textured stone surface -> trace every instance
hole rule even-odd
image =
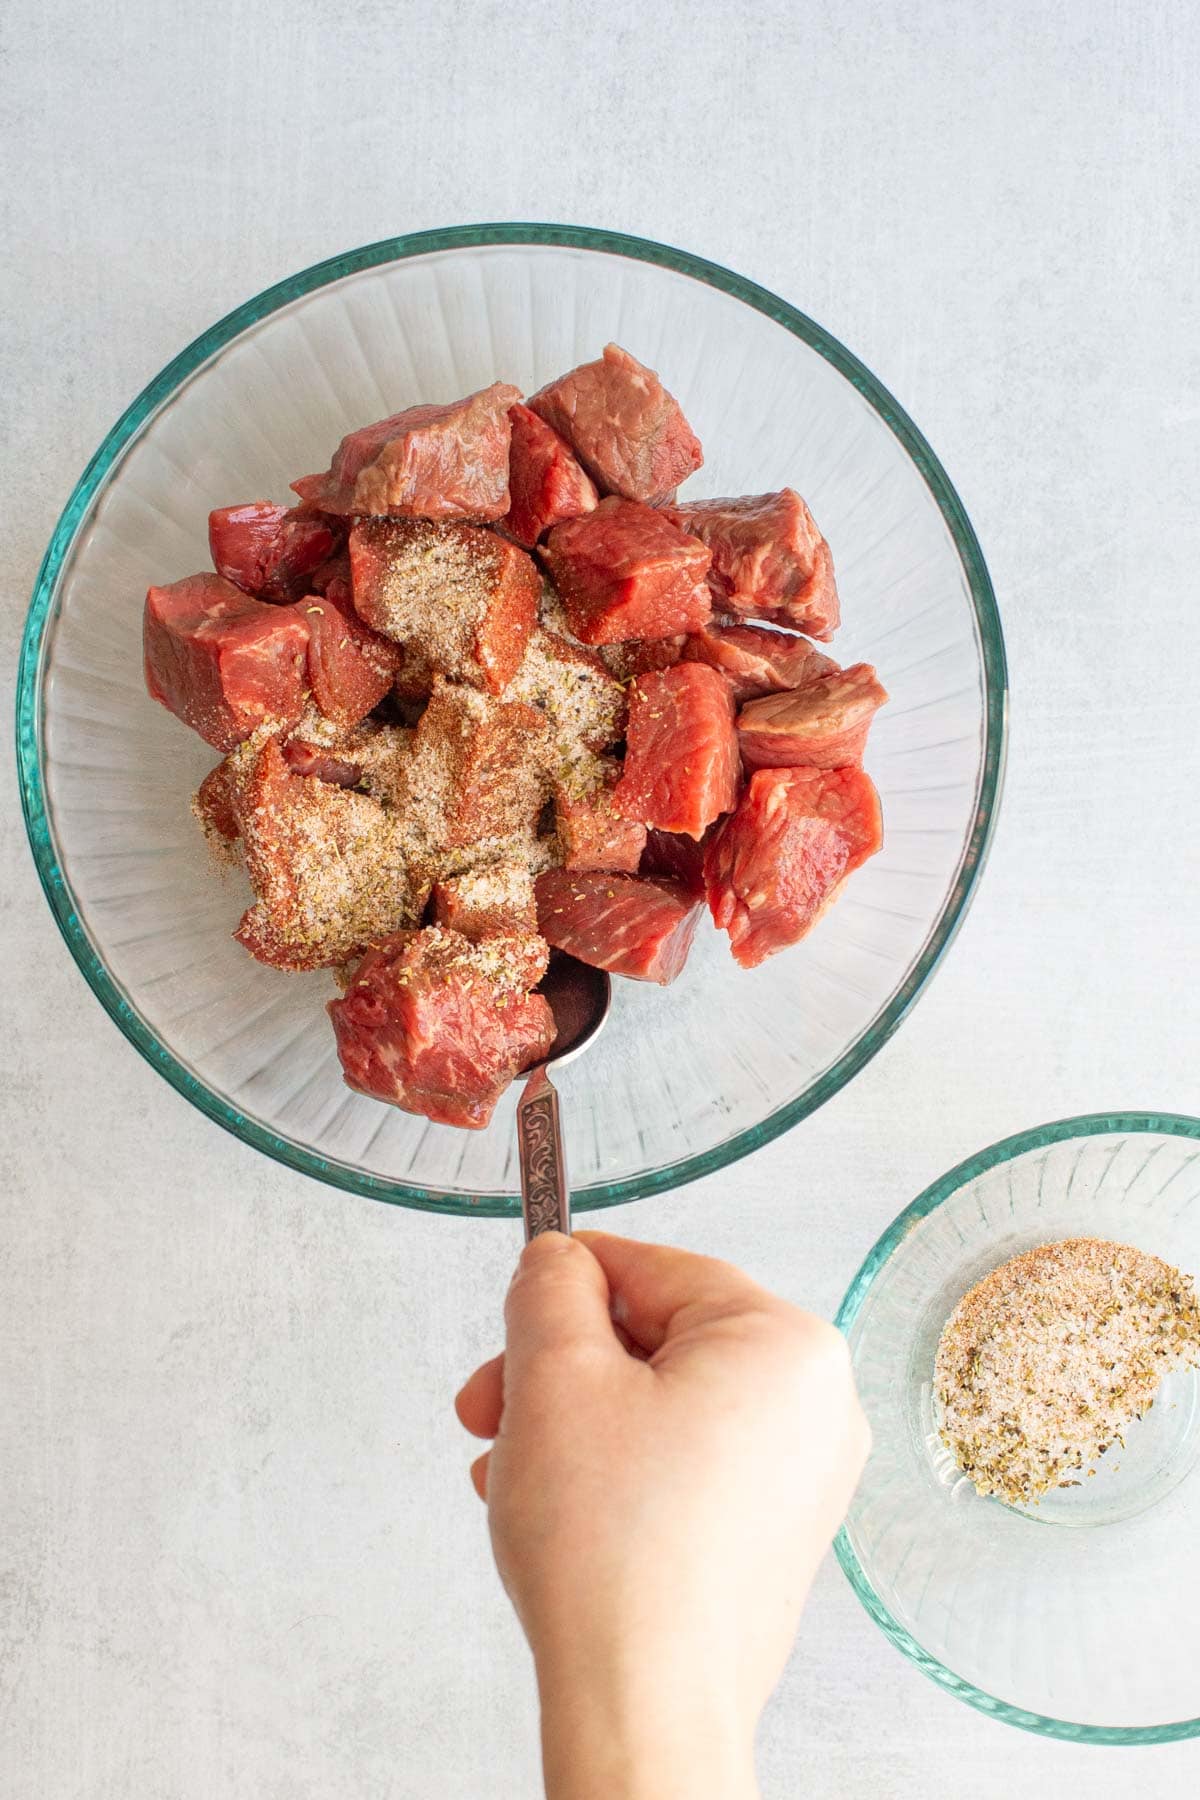
[[[974,518],[1000,593],[1013,671],[1013,733],[1004,816],[982,892],[940,975],[908,1024],[856,1083],[797,1132],[723,1176],[611,1218],[614,1227],[731,1256],[787,1294],[829,1312],[878,1231],[923,1184],[983,1143],[1046,1118],[1120,1103],[1196,1110],[1198,836],[1179,823],[1194,816],[1200,381],[1194,298],[1200,243],[1195,105],[1200,33],[1186,0],[1141,16],[1086,0],[980,9],[942,3],[809,5],[507,6],[210,0],[170,21],[146,0],[116,9],[10,0],[4,26],[0,379],[4,395],[3,672],[10,687],[24,601],[56,514],[84,463],[127,400],[194,334],[269,281],[354,242],[447,222],[534,216],[613,225],[680,243],[758,278],[820,319],[877,371],[930,437]],[[8,966],[37,973],[7,985],[0,1092],[0,1795],[15,1800],[523,1800],[537,1791],[534,1701],[524,1650],[494,1576],[450,1396],[475,1360],[494,1348],[516,1229],[395,1212],[325,1190],[250,1154],[188,1107],[123,1042],[84,988],[40,900],[8,779],[0,876]],[[1066,1794],[1194,1793],[1200,1748],[1085,1752],[1005,1731],[935,1690],[885,1643],[829,1565],[761,1737],[767,1799]],[[514,87],[535,94],[539,128],[510,130]]]

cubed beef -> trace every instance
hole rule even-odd
[[[341,583],[334,583],[324,597],[310,596],[300,607],[309,626],[308,676],[313,698],[320,711],[337,725],[349,728],[365,718],[391,689],[403,662],[403,653],[399,646],[369,628],[357,615]]]
[[[512,430],[509,477],[510,507],[501,524],[514,538],[532,548],[550,527],[593,509],[599,496],[593,483],[560,435],[522,403],[510,407],[509,416]]]
[[[434,920],[437,924],[456,931],[473,941],[488,936],[511,934],[515,931],[537,932],[537,918],[532,874],[525,863],[510,860],[441,880],[435,884],[433,891]]]
[[[606,666],[616,679],[627,683],[639,675],[672,667],[682,659],[684,647],[693,640],[685,634],[678,634],[670,637],[642,642],[615,643],[603,646],[599,652]]]
[[[279,603],[295,601],[309,591],[308,576],[332,556],[338,541],[328,522],[301,509],[287,509],[263,500],[214,510],[209,514],[209,544],[214,567],[220,576],[259,599]]]
[[[398,517],[500,519],[507,511],[510,434],[509,408],[521,398],[518,390],[501,382],[448,405],[418,405],[343,437],[327,473],[302,478],[291,485],[305,502],[333,514],[389,514]]]
[[[206,835],[215,844],[219,839],[232,844],[240,837],[241,827],[238,815],[235,779],[228,756],[210,770],[201,783],[192,800],[192,809]]]
[[[547,942],[588,964],[635,979],[667,985],[680,974],[690,950],[702,907],[678,884],[622,873],[576,872],[552,868],[539,876],[536,885],[539,927]]]
[[[298,720],[307,698],[306,663],[310,630],[297,608],[264,604],[215,574],[204,573],[148,590],[144,615],[145,678],[149,693],[221,752],[230,750],[268,720],[283,729]]]
[[[706,543],[713,556],[708,578],[718,609],[793,627],[823,641],[832,636],[841,618],[831,554],[803,499],[788,487],[778,493],[688,502],[667,509],[667,516],[681,529]]]
[[[760,626],[713,624],[686,638],[681,652],[683,660],[705,663],[719,670],[728,679],[735,701],[740,703],[763,695],[804,686],[808,680],[837,669],[837,664],[806,638]]]
[[[554,1018],[544,997],[529,991],[538,956],[530,952],[541,940],[492,938],[474,945],[458,932],[435,927],[397,935],[368,952],[343,997],[328,1004],[345,1079],[353,1089],[440,1123],[477,1129],[487,1126],[497,1102],[516,1074],[546,1058],[555,1036]]]
[[[678,529],[664,514],[638,502],[609,498],[588,514],[555,527],[542,552],[560,594],[572,633],[586,644],[603,644],[638,639],[659,639],[699,629],[711,616],[711,599],[705,579],[711,554],[698,540]]]
[[[614,809],[622,816],[662,830],[700,838],[713,820],[737,804],[740,771],[734,705],[725,680],[706,665],[689,663],[639,677],[631,687],[625,770],[614,794]]]
[[[524,661],[505,694],[507,700],[524,702],[542,714],[548,726],[541,749],[552,764],[570,762],[582,751],[599,752],[620,739],[625,729],[628,702],[624,688],[612,677],[595,651],[585,648],[541,626],[533,632]]]
[[[706,850],[705,869],[709,903],[716,924],[729,932],[733,954],[740,965],[749,969],[805,936],[836,896],[846,877],[881,847],[882,829],[879,799],[872,783],[860,768],[821,771],[798,768],[756,771],[735,813],[719,827]]]
[[[429,889],[413,881],[408,865],[407,846],[400,823],[374,798],[292,772],[276,739],[269,739],[257,752],[238,783],[237,813],[241,826],[247,869],[257,901],[245,914],[235,936],[259,960],[283,969],[300,970],[339,965],[371,942],[418,921]]]
[[[241,838],[241,789],[259,753],[253,745],[242,744],[208,772],[192,800],[192,809],[208,836],[231,842]],[[296,733],[279,739],[283,757],[292,773],[344,787],[356,787],[362,778],[362,764],[348,759],[362,734],[349,732],[336,749],[305,738],[305,719]]]
[[[498,694],[504,690],[523,660],[536,620],[542,581],[534,561],[516,545],[483,528],[462,524],[396,520],[358,520],[350,536],[354,606],[366,624],[414,650],[430,670]]]
[[[416,726],[411,759],[406,768],[407,792],[397,801],[412,827],[435,849],[454,848],[534,830],[545,794],[538,743],[547,729],[543,715],[525,704],[495,699],[437,677],[429,703]]]
[[[529,408],[566,439],[584,467],[604,492],[646,502],[662,499],[703,463],[701,446],[674,398],[666,391],[657,375],[615,344],[609,344],[599,360],[584,364],[541,389],[529,402]]]
[[[738,716],[738,734],[744,763],[749,770],[804,766],[821,769],[833,769],[860,763],[873,716],[888,697],[872,666],[861,663],[822,675],[801,688],[756,699],[745,705]]]
[[[621,765],[616,759],[585,757],[562,768],[552,780],[557,831],[563,867],[569,870],[596,870],[637,871],[646,841],[646,828],[642,823],[621,818],[613,809],[613,793],[621,774]]]
[[[717,821],[699,841],[689,836],[649,829],[638,872],[653,878],[665,878],[680,885],[694,899],[705,900],[704,858],[707,842],[720,826]]]

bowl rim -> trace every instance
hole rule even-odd
[[[774,1140],[829,1099],[869,1062],[898,1027],[944,956],[965,916],[992,841],[1005,764],[1008,690],[1003,634],[991,579],[967,513],[934,452],[908,415],[866,366],[820,325],[767,289],[703,257],[651,240],[589,226],[515,222],[460,225],[390,237],[322,260],[270,286],[220,318],[169,362],[120,416],[86,465],[55,527],[33,587],[19,659],[16,710],[17,763],[23,814],[38,875],[59,930],[87,982],[107,1013],[143,1057],[190,1102],[237,1138],[287,1166],[349,1192],[418,1209],[470,1216],[518,1217],[519,1201],[509,1193],[451,1194],[390,1180],[321,1156],[295,1140],[277,1134],[228,1103],[183,1065],[120,991],[89,939],[51,837],[42,766],[44,656],[60,576],[93,503],[151,415],[238,335],[298,299],[349,276],[390,263],[453,250],[560,247],[620,256],[668,269],[737,298],[808,344],[853,385],[901,443],[939,508],[966,575],[983,662],[984,746],[976,809],[954,881],[922,950],[903,984],[842,1055],[793,1100],[712,1148],[637,1175],[583,1187],[572,1195],[577,1211],[622,1204],[690,1182],[717,1171]]]
[[[893,1220],[871,1249],[848,1288],[834,1320],[838,1329],[848,1334],[874,1284],[896,1250],[918,1224],[979,1175],[1031,1151],[1065,1141],[1108,1135],[1156,1134],[1200,1141],[1200,1118],[1171,1112],[1131,1111],[1080,1115],[1057,1120],[1007,1137],[970,1156],[932,1183]],[[954,1673],[902,1627],[878,1595],[853,1548],[844,1524],[833,1544],[840,1565],[862,1605],[890,1641],[926,1675],[946,1691],[993,1718],[1042,1736],[1075,1743],[1109,1746],[1142,1746],[1180,1741],[1200,1736],[1200,1716],[1156,1726],[1095,1726],[1044,1715],[1000,1699]]]

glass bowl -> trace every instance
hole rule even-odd
[[[1137,1113],[1068,1119],[1006,1140],[954,1168],[903,1212],[875,1246],[846,1295],[836,1321],[847,1336],[874,1440],[873,1454],[836,1546],[840,1562],[864,1605],[892,1641],[942,1687],[992,1716],[1056,1738],[1109,1744],[1163,1742],[1200,1734],[1200,1378],[1192,1369],[1167,1376],[1152,1407],[1096,1465],[1096,1475],[1025,1508],[978,1497],[936,1434],[931,1385],[936,1346],[943,1326],[961,1295],[993,1267],[1030,1247],[1075,1235],[1124,1241],[1200,1277],[1200,1119]]]
[[[1004,647],[987,571],[962,506],[926,442],[872,375],[820,327],[771,294],[717,266],[657,244],[580,228],[502,224],[430,232],[360,248],[290,278],[234,311],[175,358],[117,422],[80,480],[54,533],[33,594],[18,688],[18,752],[29,833],[45,891],[69,946],[99,999],[136,1047],[183,1094],[244,1141],[310,1175],[379,1198],[450,1211],[516,1212],[517,1181],[511,1095],[482,1134],[441,1128],[351,1094],[342,1083],[325,1009],[329,976],[282,975],[253,963],[229,936],[245,902],[240,880],[213,869],[187,804],[214,755],[143,693],[139,623],[145,588],[207,566],[206,515],[213,505],[286,494],[290,477],[324,465],[343,432],[418,400],[454,396],[503,377],[529,390],[617,339],[661,371],[703,439],[707,460],[696,493],[742,493],[791,483],[806,495],[834,550],[846,622],[835,647],[840,661],[874,660],[892,696],[873,732],[868,766],[882,794],[887,842],[807,942],[747,976],[708,927],[683,978],[669,991],[623,982],[604,1039],[562,1077],[577,1207],[621,1203],[713,1171],[773,1138],[837,1091],[877,1050],[913,1003],[956,930],[978,877],[997,807],[1004,741]]]

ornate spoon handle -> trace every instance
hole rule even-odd
[[[571,1232],[569,1194],[560,1122],[558,1096],[543,1066],[530,1073],[517,1109],[517,1126],[526,1242],[548,1230]]]

